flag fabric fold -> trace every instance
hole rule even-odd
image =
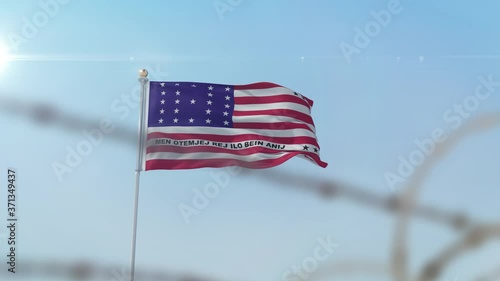
[[[296,156],[304,158],[324,168],[328,165],[320,159],[320,148],[316,135],[316,129],[311,114],[313,101],[300,94],[280,85],[264,82],[246,85],[228,85],[192,82],[153,82],[149,83],[149,91],[146,96],[146,120],[144,154],[144,170],[163,170],[192,169],[209,167],[216,168],[230,166],[239,166],[252,169],[262,169],[277,166]]]

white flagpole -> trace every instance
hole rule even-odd
[[[140,172],[142,171],[144,142],[143,144],[144,136],[143,138],[144,130],[144,103],[146,95],[148,79],[148,72],[145,68],[139,71],[139,79],[138,79],[141,84],[140,111],[139,123],[138,130],[138,137],[137,160],[137,164],[135,172],[136,177],[135,186],[135,194],[134,211],[133,226],[132,249],[131,263],[130,276],[130,281],[135,281],[135,269],[136,253],[137,231],[138,210],[139,196]]]

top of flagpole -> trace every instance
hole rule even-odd
[[[139,71],[139,78],[147,78],[148,76],[148,71],[146,69],[142,69],[140,70]]]

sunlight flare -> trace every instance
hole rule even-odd
[[[10,60],[10,56],[8,48],[2,43],[0,41],[0,71],[4,70]]]

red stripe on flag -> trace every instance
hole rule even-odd
[[[311,108],[313,107],[314,103],[314,101],[310,99],[305,96],[302,95],[302,96],[307,102]]]
[[[230,166],[238,166],[253,169],[264,169],[277,166],[300,154],[299,152],[292,152],[279,158],[273,159],[267,159],[249,162],[240,160],[230,159],[198,159],[194,160],[190,159],[186,160],[146,160],[146,170],[166,170],[187,169],[210,168],[220,168]],[[315,162],[320,166],[324,168],[327,167],[327,163],[323,162],[317,157],[313,157]]]
[[[257,83],[242,85],[235,85],[234,88],[236,90],[264,90],[266,89],[279,87],[286,88],[278,84],[267,82],[261,82]],[[314,105],[314,101],[304,96],[303,96],[307,101],[311,107]],[[292,91],[294,90],[289,89]]]
[[[248,123],[234,123],[233,126],[234,128],[243,129],[256,129],[267,130],[265,129],[274,130],[279,130],[300,129],[306,129],[314,133],[314,131],[308,125],[304,124],[288,122],[265,123],[259,123],[255,122],[251,123],[250,122]]]
[[[230,166],[238,166],[246,168],[257,169],[262,169],[274,167],[279,165],[285,162],[291,158],[297,155],[297,153],[291,153],[276,159],[268,159],[256,161],[249,162],[240,160],[230,159],[210,159],[188,160],[146,160],[146,170],[163,170],[186,169],[193,169],[209,167],[210,168],[218,168]]]
[[[235,97],[235,104],[266,104],[273,103],[290,102],[300,104],[305,106],[309,108],[311,108],[310,104],[299,97],[295,96],[287,95],[276,95],[278,96],[260,97]]]
[[[314,126],[314,122],[311,116],[294,110],[286,109],[276,109],[272,110],[264,110],[242,111],[234,111],[233,116],[247,116],[262,115],[281,116],[285,116],[293,118],[310,124]]]
[[[281,87],[286,88],[278,84],[267,82],[257,82],[259,83],[255,83],[243,85],[235,85],[234,88],[236,90],[255,90],[272,88]]]

